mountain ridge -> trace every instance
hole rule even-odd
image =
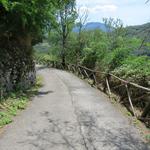
[[[134,37],[138,38],[143,39],[146,37],[146,41],[150,42],[150,22],[146,23],[141,25],[129,26],[126,27],[128,37],[129,36],[130,37]]]
[[[147,36],[147,39],[146,39],[149,43],[150,41],[150,35],[148,36],[147,34],[150,32],[150,22],[140,25],[134,25],[125,27],[127,34],[127,36],[131,37],[135,37],[138,38],[143,39]],[[93,30],[98,29],[104,32],[107,32],[107,28],[105,24],[100,22],[88,22],[87,24],[82,27],[86,30],[84,31],[89,31]],[[79,30],[79,29],[76,25],[73,30],[73,32],[78,32]]]
[[[107,31],[107,28],[104,23],[98,22],[89,22],[87,23],[82,27],[87,31],[98,29],[101,30],[105,32]],[[79,31],[79,27],[75,26],[73,30],[73,32],[78,32]]]

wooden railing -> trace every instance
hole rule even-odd
[[[104,77],[102,82],[104,83],[103,91],[105,91],[109,96],[111,98],[113,97],[113,93],[114,89],[116,89],[122,87],[126,90],[126,95],[128,100],[129,106],[130,104],[131,111],[133,115],[134,116],[139,119],[143,121],[150,121],[150,118],[146,117],[149,115],[150,111],[150,99],[149,99],[147,104],[144,108],[140,115],[136,113],[135,107],[133,103],[133,100],[143,99],[145,97],[149,97],[150,93],[150,88],[142,86],[132,82],[127,81],[118,77],[115,75],[111,73],[100,72],[98,71],[92,70],[86,67],[79,65],[78,65],[67,63],[65,67],[59,62],[52,62],[52,66],[56,68],[63,69],[70,71],[85,79],[89,79],[93,81],[92,84],[93,85],[98,88],[101,89],[99,88],[100,82],[97,78],[97,75],[103,75]],[[131,86],[140,90],[143,91],[143,94],[138,97],[137,97],[133,99],[131,95],[131,92],[129,87],[131,87]],[[110,86],[110,78],[112,78],[119,81],[120,83],[120,84],[114,87]]]

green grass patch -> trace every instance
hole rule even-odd
[[[145,137],[149,144],[150,142],[150,134],[146,135]]]
[[[12,122],[13,121],[13,117],[17,115],[18,112],[26,108],[29,101],[31,97],[35,96],[38,92],[38,90],[42,85],[42,77],[38,76],[37,79],[36,84],[29,89],[25,91],[18,91],[14,93],[10,93],[9,96],[8,96],[0,101],[0,128]]]

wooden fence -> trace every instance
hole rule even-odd
[[[99,88],[100,82],[106,83],[104,85],[104,91],[108,94],[111,99],[113,94],[112,92],[115,91],[113,90],[121,87],[125,87],[124,88],[126,92],[126,96],[128,100],[129,105],[131,109],[131,111],[134,117],[138,118],[138,119],[149,123],[150,121],[149,115],[150,113],[150,98],[147,103],[142,110],[140,114],[141,115],[137,114],[135,107],[133,103],[133,101],[140,100],[142,99],[142,101],[144,97],[148,97],[149,99],[150,93],[150,88],[144,87],[135,83],[127,81],[116,76],[111,73],[100,72],[98,71],[92,70],[83,66],[79,65],[76,65],[67,63],[65,67],[59,62],[52,62],[52,67],[58,68],[60,69],[64,69],[72,72],[85,79],[89,79],[93,81],[92,84]],[[143,94],[135,98],[133,98],[131,92],[130,87],[135,88],[142,91]],[[112,87],[110,83],[110,79],[112,79],[112,78],[119,81],[120,83],[119,85],[115,86]],[[97,76],[98,75],[103,75],[104,78],[103,81],[98,81]]]

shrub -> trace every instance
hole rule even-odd
[[[95,64],[97,59],[96,51],[90,48],[85,48],[84,51],[84,56],[82,60],[82,65],[87,67],[93,69],[95,68]]]
[[[133,81],[140,84],[145,86],[149,86],[148,83],[150,80],[150,58],[147,56],[141,56],[137,57],[135,56],[131,56],[129,57],[122,62],[122,65],[115,69],[113,72],[114,73],[119,76],[125,79],[128,79],[129,81]]]

